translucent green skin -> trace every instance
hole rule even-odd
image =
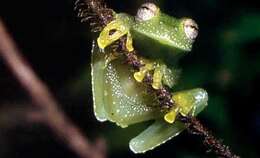
[[[106,65],[105,53],[100,50],[96,45],[92,52],[92,86],[94,105],[94,110],[96,117],[99,121],[104,121],[109,120],[116,123],[122,127],[127,127],[128,125],[152,119],[163,115],[158,114],[158,109],[153,108],[151,107],[156,101],[153,96],[151,96],[145,93],[145,89],[141,83],[137,83],[134,79],[131,71],[131,67],[122,64],[123,61],[121,59],[117,59],[112,61]],[[151,106],[147,106],[148,103]],[[106,52],[107,55],[109,52]]]
[[[129,145],[131,150],[136,153],[143,153],[150,150],[177,135],[185,128],[184,124],[178,121],[172,124],[166,123],[163,119],[163,114],[158,107],[155,97],[150,94],[146,93],[144,88],[141,83],[137,83],[133,78],[131,67],[122,64],[123,62],[121,58],[111,61],[106,65],[105,53],[106,55],[110,52],[103,52],[94,44],[92,54],[92,85],[95,116],[100,121],[104,121],[108,120],[115,123],[123,128],[129,125],[149,120],[157,120],[153,124],[139,135],[131,140]],[[186,98],[194,108],[192,112],[194,116],[204,109],[207,104],[207,93],[202,89],[195,89],[191,90],[178,92],[176,93],[184,93]]]
[[[95,116],[100,121],[104,121],[109,120],[124,128],[132,124],[150,120],[154,120],[156,121],[140,134],[131,140],[129,145],[131,150],[136,153],[143,153],[154,148],[159,145],[176,136],[185,129],[184,124],[178,121],[176,121],[172,124],[167,123],[163,118],[164,113],[161,112],[158,103],[154,94],[148,93],[147,94],[146,89],[142,83],[138,83],[133,77],[133,71],[131,67],[124,63],[123,59],[119,58],[110,61],[108,57],[112,50],[107,49],[101,50],[94,42],[92,53],[92,86]],[[183,19],[176,19],[160,12],[157,16],[147,21],[141,22],[135,21],[134,18],[126,14],[117,14],[117,18],[123,25],[123,27],[128,29],[134,41],[134,48],[136,48],[141,55],[151,60],[162,61],[168,65],[173,66],[178,61],[179,57],[191,50],[193,41],[192,41],[185,36],[183,25]],[[182,93],[183,94],[181,99],[193,107],[190,114],[194,117],[203,110],[207,105],[208,96],[205,90],[198,88],[195,89],[177,92],[172,94]],[[168,78],[176,79],[178,75],[174,70],[168,76]],[[171,87],[174,84],[165,84]]]
[[[137,21],[132,17],[127,14],[122,13],[117,15],[119,20],[123,21],[124,25],[129,28],[131,34],[134,40],[134,46],[138,51],[140,53],[144,56],[148,58],[157,60],[159,59],[165,62],[169,66],[173,65],[177,62],[180,57],[184,55],[192,49],[192,45],[194,41],[191,40],[186,37],[183,26],[183,23],[186,18],[178,19],[169,16],[159,11],[158,15],[149,20],[145,21]]]

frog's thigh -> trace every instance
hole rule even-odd
[[[161,116],[157,109],[150,106],[156,102],[150,95],[145,93],[145,87],[143,87],[141,83],[137,83],[133,77],[131,71],[131,67],[122,64],[122,60],[114,60],[108,64],[105,73],[105,86],[104,90],[105,94],[104,98],[106,105],[105,109],[108,114],[110,121],[117,123],[120,127],[127,127],[128,125],[156,118]]]
[[[173,137],[178,135],[181,131],[185,129],[185,128],[184,124],[178,121],[177,120],[174,124],[170,124],[166,122],[163,120],[158,120],[136,137],[131,140],[129,144],[131,150],[135,153],[143,153],[156,147],[165,142]]]
[[[105,55],[102,51],[101,53],[100,50],[94,41],[93,44],[91,58],[91,68],[92,86],[93,103],[94,109],[94,113],[96,117],[99,121],[106,121],[107,119],[107,114],[104,107],[105,107],[104,96],[104,79],[105,61]]]
[[[184,124],[178,121],[176,121],[172,124],[170,124],[163,120],[157,120],[148,128],[136,137],[131,140],[129,145],[131,150],[136,153],[143,153],[154,148],[176,136],[182,131],[186,128],[185,127]],[[205,90],[198,88],[199,89],[194,89],[185,91],[177,92],[180,93],[184,93],[189,96],[188,98],[194,100],[190,103],[195,107],[194,110],[194,115],[196,115],[199,113],[206,107],[208,98],[207,93]]]

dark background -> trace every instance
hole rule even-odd
[[[190,0],[163,0],[158,3],[163,11],[173,16],[180,17],[192,17],[199,24],[200,32],[192,52],[182,59],[180,64],[183,71],[180,83],[183,89],[202,87],[209,92],[209,107],[198,116],[213,132],[216,136],[223,139],[225,144],[230,145],[232,149],[243,157],[260,157],[259,147],[260,129],[260,105],[259,101],[260,75],[260,54],[259,50],[260,40],[260,7],[255,0],[202,0],[198,1]],[[100,123],[93,117],[90,78],[90,55],[92,35],[87,24],[80,23],[73,8],[74,1],[70,0],[44,0],[40,1],[24,0],[0,0],[0,14],[21,50],[39,76],[47,83],[54,94],[62,104],[62,108],[73,122],[78,125],[89,138],[104,137],[107,141],[109,157],[156,157],[168,155],[172,157],[188,158],[205,157],[214,157],[207,153],[200,139],[190,135],[186,132],[154,150],[143,155],[134,155],[128,148],[128,141],[138,133],[138,127],[134,126],[127,129],[121,129],[111,123]],[[0,59],[0,158],[51,158],[61,157],[66,158],[77,156],[65,147],[45,125],[34,123],[26,123],[19,114],[26,108],[30,107],[30,100]],[[106,3],[118,12],[127,12],[134,15],[138,7],[143,1],[110,0]]]

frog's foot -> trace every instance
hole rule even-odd
[[[144,131],[136,137],[131,140],[129,145],[131,150],[136,153],[143,153],[156,147],[162,144],[176,136],[183,131],[186,127],[186,125],[182,122],[178,120],[175,120],[174,113],[175,112],[171,112],[171,115],[169,112],[168,116],[164,116],[168,119],[168,118],[172,120],[171,117],[174,118],[175,122],[174,120],[172,124],[162,119],[158,119],[150,126]],[[177,98],[179,97],[179,99],[175,99],[176,103],[180,106],[183,107],[193,107],[191,111],[188,113],[194,116],[198,115],[207,105],[208,96],[206,91],[202,89],[198,88],[196,89],[181,91],[174,93],[172,97]]]
[[[153,81],[152,83],[152,87],[157,90],[161,88],[162,88],[163,85],[167,86],[170,88],[172,88],[176,83],[178,78],[179,70],[171,69],[168,68],[164,63],[158,62],[154,62],[146,60],[142,60],[142,62],[141,62],[144,66],[140,68],[140,71],[136,72],[134,75],[135,79],[139,82],[142,82],[144,78],[147,73],[148,72],[153,70],[152,76]]]
[[[142,61],[141,59],[141,64],[145,66],[142,66],[139,71],[134,73],[134,77],[137,82],[142,82],[146,75],[149,71],[154,70],[155,66],[155,62],[152,62],[145,59],[143,59]]]
[[[187,115],[194,116],[198,113],[196,112],[201,110],[202,109],[197,109],[201,107],[201,105],[206,106],[207,100],[208,99],[206,91],[202,89],[192,89],[194,90],[180,91],[182,92],[173,93],[172,95],[172,99],[174,102],[175,103],[171,110],[167,112],[164,116],[164,120],[169,123],[174,123],[177,116],[179,114],[183,116],[189,116]]]
[[[137,82],[142,82],[146,75],[149,71],[153,71],[153,76],[152,87],[155,89],[160,89],[162,87],[163,73],[164,75],[163,71],[164,67],[159,64],[159,63],[146,60],[142,60],[142,62],[141,62],[144,66],[140,68],[140,70],[139,71],[134,73],[134,77]]]
[[[160,89],[162,86],[163,85],[168,87],[171,88],[175,85],[178,79],[179,74],[179,70],[171,68],[168,68],[164,63],[160,62],[156,64],[156,66],[154,70],[153,76],[153,80],[152,87],[155,89]]]
[[[174,123],[178,114],[180,109],[178,108],[180,107],[175,107],[177,106],[174,107],[168,112],[164,115],[164,120],[169,123]]]

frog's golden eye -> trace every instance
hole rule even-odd
[[[185,19],[183,24],[185,35],[186,33],[187,38],[193,41],[195,40],[198,35],[198,31],[199,29],[197,24],[194,20],[190,19]]]
[[[137,12],[136,19],[138,21],[145,21],[150,19],[157,15],[157,14],[159,10],[159,8],[153,3],[146,3],[142,4],[140,8],[139,8]]]

